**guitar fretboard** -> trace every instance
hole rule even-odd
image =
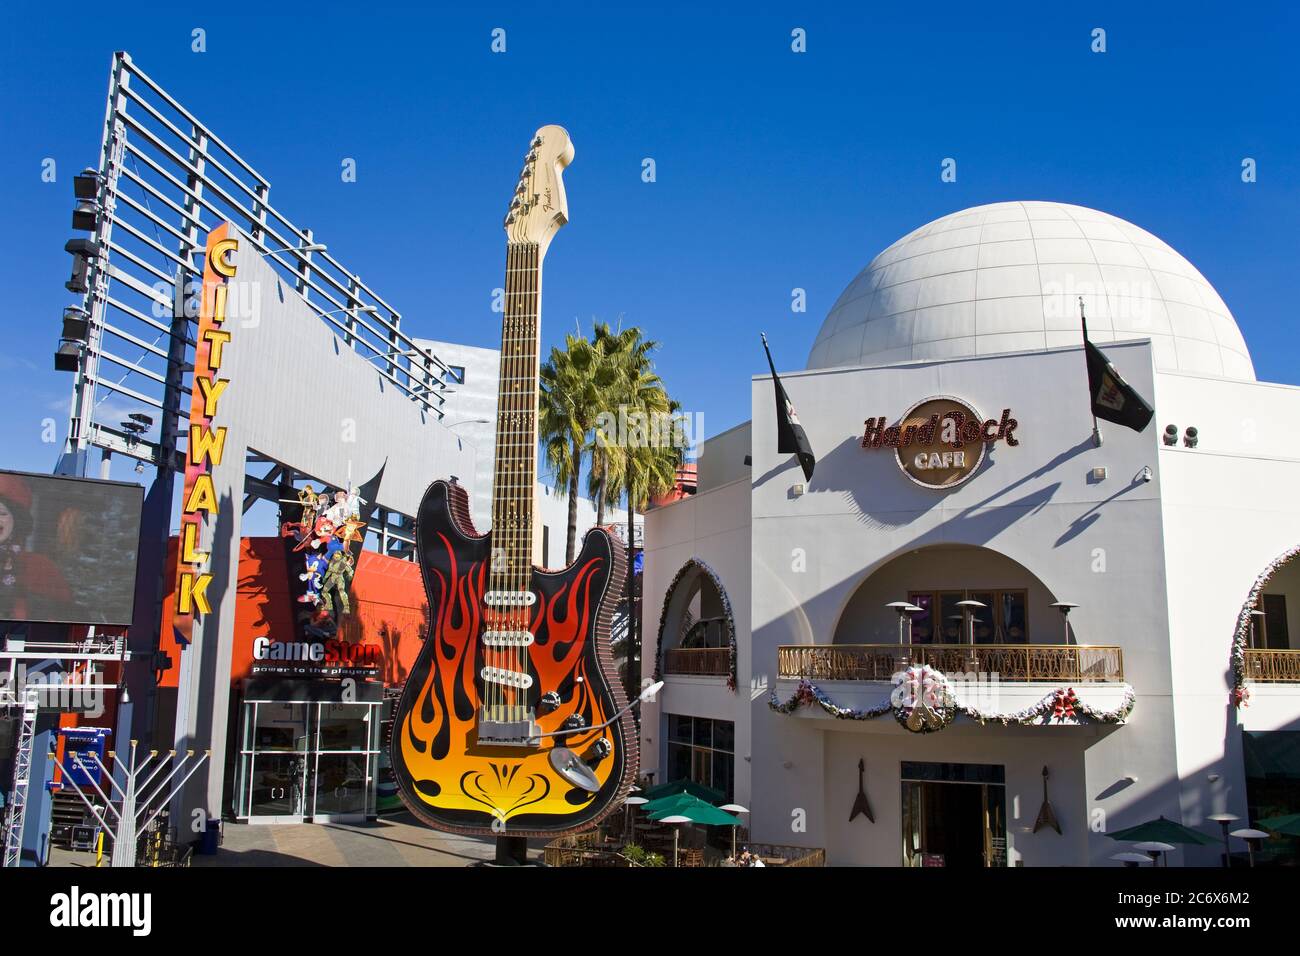
[[[533,519],[537,445],[540,285],[539,247],[532,243],[508,242],[498,401],[492,519],[493,553],[490,590],[505,592],[520,592],[528,590],[533,556]]]

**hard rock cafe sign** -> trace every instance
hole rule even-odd
[[[942,396],[925,399],[910,409],[892,426],[884,416],[866,419],[861,446],[867,449],[889,448],[894,450],[900,469],[915,483],[928,488],[951,489],[965,482],[978,470],[990,446],[1001,440],[1014,447],[1020,443],[1013,433],[1018,426],[1009,409],[1002,409],[1000,419],[985,419],[970,405],[956,398]]]

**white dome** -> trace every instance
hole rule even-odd
[[[1229,309],[1209,283],[1187,260],[1151,233],[1109,214],[1078,206],[1047,202],[1004,202],[974,207],[939,218],[907,235],[878,255],[847,287],[827,315],[809,355],[808,368],[854,365],[876,366],[1005,352],[1031,351],[1081,343],[1077,298],[1084,299],[1090,338],[1097,343],[1150,337],[1156,367],[1254,381],[1254,370],[1245,342]]]

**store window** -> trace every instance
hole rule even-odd
[[[961,644],[970,641],[960,601],[976,600],[985,606],[972,611],[971,624],[976,644],[1015,644],[1028,642],[1027,591],[1023,589],[910,591],[907,599],[923,610],[912,617],[912,642],[918,644]]]
[[[667,718],[668,730],[666,781],[689,780],[718,791],[729,801],[734,798],[734,723],[697,717],[669,714]]]

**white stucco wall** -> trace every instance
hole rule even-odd
[[[651,677],[665,591],[680,569],[693,559],[704,562],[717,574],[731,602],[736,628],[738,651],[738,676],[749,673],[750,551],[749,481],[745,477],[652,510],[647,515],[642,627],[642,680]],[[665,675],[666,685],[655,701],[644,705],[642,716],[642,772],[655,771],[655,781],[664,781],[666,714],[678,714],[732,721],[735,726],[734,790],[736,802],[748,807],[752,798],[748,758],[752,749],[748,713],[751,691],[742,675],[735,693],[727,689],[725,677],[696,677]],[[709,454],[709,443],[705,443],[704,456]]]
[[[1177,765],[1184,822],[1194,826],[1208,814],[1226,811],[1247,817],[1239,730],[1300,730],[1300,689],[1292,685],[1252,685],[1252,705],[1238,711],[1229,702],[1231,639],[1244,603],[1256,577],[1281,553],[1300,544],[1300,505],[1291,492],[1300,480],[1300,388],[1262,383],[1242,383],[1185,374],[1160,373],[1155,381],[1158,428],[1177,424],[1179,445],[1160,446],[1174,707],[1177,724]],[[1197,448],[1186,448],[1180,439],[1188,425],[1199,429]],[[1188,858],[1212,863],[1213,851],[1199,851]]]

